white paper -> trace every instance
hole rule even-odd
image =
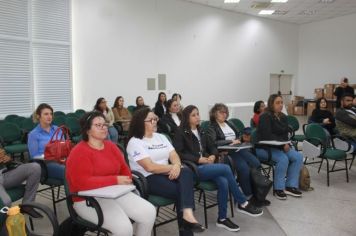
[[[264,144],[276,146],[280,146],[283,145],[292,143],[289,141],[281,141],[270,140],[266,141],[261,141],[257,142],[260,144]]]

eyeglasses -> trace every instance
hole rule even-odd
[[[149,123],[154,124],[155,121],[157,123],[159,120],[159,118],[157,117],[153,118],[149,119],[143,121],[145,122],[151,122]]]
[[[102,123],[104,124],[99,123],[95,124],[92,125],[99,129],[106,129],[110,126],[109,125],[108,123]]]

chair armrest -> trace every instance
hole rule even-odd
[[[236,169],[233,161],[230,155],[223,155],[222,153],[222,159],[223,157],[224,164],[226,164],[230,167],[233,174],[237,173],[236,172]]]
[[[66,197],[70,198],[73,197],[77,197],[85,199],[86,203],[87,206],[90,207],[94,208],[98,217],[98,223],[96,224],[89,222],[94,225],[98,228],[101,227],[104,221],[104,218],[102,210],[98,202],[94,197],[90,196],[80,195],[77,193],[70,193],[69,196]],[[73,220],[74,221],[79,224],[83,224],[75,217],[71,216]],[[74,211],[74,208],[73,209]]]
[[[195,180],[195,184],[196,186],[200,184],[200,181],[198,169],[197,165],[193,162],[188,160],[182,160],[182,163],[192,170],[195,176],[196,176]]]
[[[303,133],[305,136],[306,128],[308,124],[303,124],[302,127]]]
[[[288,138],[291,139],[295,136],[295,132],[291,126],[289,124],[288,127]]]
[[[52,210],[47,206],[39,203],[33,202],[30,203],[20,204],[20,208],[24,207],[36,210],[36,211],[40,211],[40,213],[45,214],[49,220],[53,229],[53,236],[59,236],[59,225],[57,219],[54,214]],[[34,234],[30,234],[28,235],[32,235]],[[27,228],[27,225],[26,226]]]
[[[134,184],[139,192],[143,198],[148,199],[148,183],[146,178],[140,172],[133,170],[131,170],[132,174],[132,179]]]
[[[331,138],[332,147],[335,148],[336,148],[335,146],[334,139],[338,138],[339,139],[347,143],[348,145],[348,146],[347,150],[343,150],[343,151],[348,152],[351,150],[351,144],[350,142],[351,140],[345,137],[338,135],[332,135]]]
[[[30,162],[34,162],[39,164],[41,168],[41,174],[40,183],[43,184],[45,183],[48,178],[48,171],[47,166],[44,160],[38,159],[33,159],[31,160],[30,161]]]

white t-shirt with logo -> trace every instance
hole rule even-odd
[[[229,125],[225,123],[225,125],[223,126],[219,124],[219,125],[223,132],[225,137],[225,140],[235,140],[236,138],[235,132],[234,131]]]
[[[147,158],[150,158],[152,162],[157,164],[168,165],[169,153],[174,150],[173,146],[171,144],[165,136],[161,134],[157,133],[153,133],[153,138],[146,138],[140,139],[133,137],[130,140],[127,147],[127,151],[131,169],[137,171],[141,173],[146,177],[152,174],[152,173],[146,171],[142,166],[137,163],[137,161]]]

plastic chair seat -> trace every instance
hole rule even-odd
[[[28,150],[27,144],[23,144],[19,143],[21,144],[16,144],[8,145],[4,146],[5,151],[10,154],[19,153],[27,152]]]
[[[166,205],[174,204],[175,202],[174,200],[162,197],[155,195],[149,195],[148,200],[150,202],[154,205],[157,206],[168,206]]]
[[[332,149],[328,148],[326,151],[325,155],[324,153],[325,158],[333,160],[342,160],[346,158],[346,153],[344,151],[336,149]]]
[[[303,142],[305,139],[306,138],[305,135],[294,135],[293,140],[300,142]]]
[[[211,181],[201,181],[196,187],[199,189],[201,189],[205,191],[213,191],[217,190],[217,187],[215,183]]]

